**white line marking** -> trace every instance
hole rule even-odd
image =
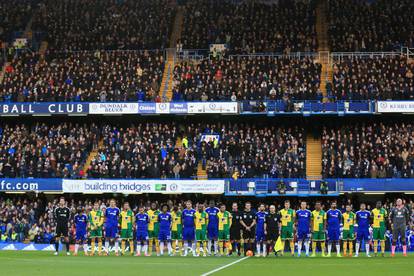
[[[248,258],[249,258],[249,256],[245,256],[247,257],[244,257],[228,264],[217,268],[211,271],[205,273],[200,276],[207,276],[224,269],[235,264],[240,262]]]

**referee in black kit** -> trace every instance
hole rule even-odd
[[[245,203],[245,208],[242,214],[242,217],[240,222],[243,228],[242,231],[244,243],[244,255],[249,250],[253,251],[255,238],[255,224],[256,226],[255,212],[251,210],[251,205],[250,201]]]
[[[268,248],[267,249],[269,254],[273,251],[274,247],[279,235],[280,224],[281,220],[280,219],[280,215],[276,212],[276,208],[275,205],[270,205],[268,214],[266,217],[265,225],[265,229],[266,239],[268,244]],[[277,256],[277,254],[275,251],[275,255]]]
[[[54,217],[56,221],[56,226],[55,245],[56,251],[53,255],[58,255],[59,247],[59,242],[63,236],[66,247],[66,254],[70,256],[69,245],[69,231],[68,226],[70,218],[70,209],[66,206],[66,202],[64,198],[65,197],[61,197],[59,201],[58,207],[55,208],[54,213]]]

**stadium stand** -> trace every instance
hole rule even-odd
[[[374,56],[347,56],[336,60],[333,64],[333,77],[332,96],[337,100],[371,100],[375,99],[380,100],[414,100],[414,63],[410,62],[407,57],[396,54],[387,56],[380,55]]]
[[[220,59],[205,59],[199,62],[194,62],[184,61],[176,65],[174,71],[174,78],[173,101],[218,101],[229,100],[233,101],[252,100],[267,100],[284,99],[295,100],[312,99],[316,100],[322,98],[322,93],[319,88],[320,83],[321,65],[315,61],[312,57],[266,56],[229,56],[231,57]]]
[[[44,57],[37,53],[27,52],[15,57],[6,70],[3,81],[0,85],[0,96],[2,101],[9,102],[51,102],[86,101],[93,102],[116,101],[157,101],[158,92],[161,81],[164,63],[163,53],[159,51],[79,51],[73,52],[47,53]]]
[[[77,178],[84,177],[83,167],[82,166],[87,157],[89,152],[96,144],[100,133],[96,125],[75,124],[63,122],[59,124],[38,123],[31,125],[24,124],[10,125],[7,124],[0,127],[0,135],[1,139],[0,150],[0,178],[29,177],[50,178],[48,177],[69,178]]]
[[[45,0],[34,16],[33,29],[47,33],[47,41],[49,45],[49,50],[55,51],[102,50],[132,49],[136,50],[149,49],[160,49],[167,46],[172,22],[174,15],[174,10],[167,0],[155,0],[151,1],[143,0],[125,0],[121,1],[115,0],[67,0],[61,1]]]
[[[311,1],[292,1],[288,0],[272,1],[240,1],[198,0],[196,1],[187,1],[185,8],[184,30],[181,40],[184,49],[207,49],[211,43],[227,44],[233,53],[247,53],[270,52],[286,53],[295,52],[315,52],[317,45],[315,30],[315,9]]]
[[[389,1],[385,0],[368,1],[350,0],[329,0],[329,9],[328,14],[330,22],[329,31],[330,42],[332,51],[357,52],[379,52],[399,50],[402,47],[414,47],[414,24],[411,16],[414,12],[414,1],[406,0]]]
[[[376,122],[372,122],[368,121],[357,123],[339,124],[333,127],[324,127],[322,133],[322,145],[323,155],[322,159],[323,173],[323,177],[328,178],[409,178],[414,177],[414,135],[414,129],[411,122],[386,121]]]

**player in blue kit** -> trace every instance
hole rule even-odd
[[[210,200],[209,207],[205,209],[205,211],[208,215],[209,220],[208,221],[207,229],[208,245],[208,254],[211,255],[211,249],[213,242],[214,244],[214,254],[217,255],[218,253],[218,216],[217,216],[220,210],[215,205],[215,204],[214,200]]]
[[[258,210],[258,211],[255,216],[256,224],[256,237],[255,235],[256,241],[256,257],[260,257],[261,251],[261,246],[262,244],[263,254],[262,252],[263,257],[266,257],[266,238],[265,225],[267,214],[265,211],[265,206],[264,204],[260,204]]]
[[[337,208],[337,206],[336,202],[332,202],[331,205],[331,209],[328,210],[325,214],[325,220],[326,228],[328,232],[328,253],[327,257],[331,257],[332,245],[334,242],[335,244],[337,253],[337,257],[342,257],[340,253],[340,230],[342,218],[342,214]]]
[[[168,205],[164,204],[161,208],[161,212],[158,216],[159,230],[158,239],[160,243],[160,253],[158,253],[162,256],[164,252],[165,244],[167,244],[168,253],[171,257],[172,253],[171,240],[171,233],[172,217],[170,213],[168,211]]]
[[[356,256],[357,258],[359,254],[359,250],[362,242],[363,240],[365,244],[366,256],[368,257],[372,257],[369,255],[370,247],[370,243],[369,245],[370,237],[369,230],[371,218],[371,214],[370,212],[366,210],[366,204],[361,202],[360,206],[360,210],[356,212],[357,235],[355,258]]]
[[[87,236],[88,217],[84,212],[82,208],[78,207],[77,209],[77,213],[74,217],[74,221],[76,230],[75,237],[76,242],[75,247],[74,255],[76,256],[78,252],[79,246],[81,244],[83,244],[84,253],[87,257],[88,253]]]
[[[148,225],[150,221],[149,215],[145,212],[144,206],[140,206],[138,210],[138,212],[135,217],[136,231],[136,237],[137,243],[136,252],[135,256],[140,256],[141,254],[141,249],[143,249],[145,256],[150,256],[148,253]]]
[[[182,219],[183,231],[182,236],[184,243],[184,251],[183,256],[187,256],[188,252],[188,247],[190,241],[192,248],[193,256],[196,256],[195,231],[195,222],[194,222],[196,210],[192,208],[192,202],[187,200],[186,204],[186,208],[183,210],[182,215]]]
[[[119,249],[118,232],[119,222],[120,210],[117,206],[116,208],[116,203],[114,199],[110,199],[110,207],[107,208],[105,212],[105,250],[107,255],[109,255],[109,247],[110,243],[113,243],[115,248],[115,255],[118,256],[119,254]]]
[[[310,233],[311,219],[312,215],[311,211],[307,209],[307,203],[303,200],[300,205],[300,209],[296,211],[296,217],[298,245],[298,257],[300,257],[303,243],[304,243],[305,247],[305,251],[306,257],[309,257],[310,242],[310,238],[311,232]]]

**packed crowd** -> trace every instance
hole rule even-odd
[[[61,124],[53,125],[41,123],[37,123],[33,125],[20,124],[16,125],[1,125],[0,130],[0,178],[30,177],[45,178],[53,177],[62,178],[79,178],[84,176],[83,166],[88,154],[97,143],[99,135],[99,130],[94,124],[88,125],[75,124],[62,122]]]
[[[33,7],[36,1],[34,0],[19,0],[15,1],[0,1],[0,46],[2,42],[10,42],[13,37],[13,32],[20,32],[24,31],[27,23],[33,10]]]
[[[161,49],[167,45],[174,14],[174,10],[169,5],[167,0],[88,0],[67,0],[61,1],[45,0],[33,18],[32,29],[47,32],[48,49],[61,51],[89,50],[144,49]]]
[[[389,51],[398,50],[403,46],[414,47],[414,23],[411,16],[414,12],[414,2],[410,0],[399,0],[395,1],[379,0],[372,1],[348,0],[329,0],[329,10],[328,14],[329,20],[329,36],[332,51],[343,51],[350,52],[369,51],[373,52],[380,51]]]
[[[197,169],[197,161],[195,148],[189,147],[184,141],[184,145],[176,145],[178,136],[178,130],[175,124],[146,123],[128,127],[120,127],[107,125],[102,128],[103,145],[100,149],[95,159],[91,164],[88,172],[88,176],[94,178],[183,178],[190,178],[196,175]]]
[[[222,59],[205,59],[200,62],[189,62],[185,61],[178,64],[174,67],[173,97],[173,101],[219,101],[264,100],[287,99],[291,100],[318,99],[322,99],[322,93],[319,87],[320,83],[321,65],[312,58],[308,57],[300,58],[279,57],[273,56],[241,57],[236,56]]]
[[[298,0],[292,1],[288,0],[270,1],[242,1],[199,0],[195,1],[188,1],[185,7],[184,28],[181,42],[185,49],[206,49],[211,44],[227,44],[234,53],[276,52],[280,53],[301,52],[314,52],[317,47],[315,27],[315,11],[310,0]]]
[[[199,141],[199,158],[207,172],[208,178],[222,178],[231,177],[235,179],[240,178],[245,178],[262,177],[267,178],[290,177],[292,178],[305,176],[305,150],[304,129],[300,127],[277,127],[273,126],[265,127],[249,124],[236,124],[215,124],[199,126],[188,133],[188,140]],[[195,138],[199,134],[204,134],[205,139]]]
[[[334,62],[333,67],[333,75],[332,96],[338,100],[386,100],[390,99],[395,100],[414,100],[414,63],[408,61],[407,57],[401,56],[376,56],[374,57],[345,57]]]
[[[414,177],[414,127],[411,123],[399,122],[383,122],[381,123],[371,122],[356,124],[350,124],[333,127],[324,127],[322,134],[322,175],[326,178],[396,178],[409,178]]]
[[[162,51],[80,51],[67,53],[49,53],[44,56],[37,53],[28,52],[18,56],[13,60],[6,70],[3,81],[0,85],[0,100],[16,102],[50,102],[87,101],[94,102],[117,101],[159,101],[158,94],[163,72],[164,60]]]

